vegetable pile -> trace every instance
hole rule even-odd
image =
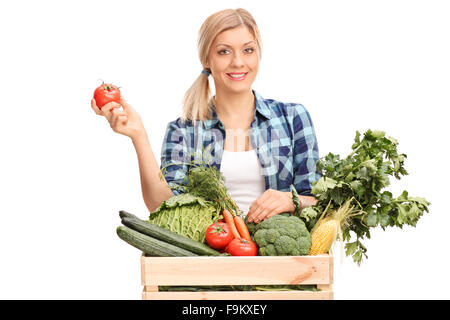
[[[204,163],[191,163],[185,180],[178,188],[184,192],[165,201],[152,213],[146,222],[125,211],[120,212],[123,226],[116,228],[120,238],[151,256],[229,255],[233,256],[256,255],[264,256],[311,255],[327,253],[338,238],[345,247],[345,253],[360,265],[363,256],[367,258],[366,248],[361,241],[365,238],[370,238],[370,229],[379,226],[383,228],[392,227],[415,226],[422,215],[428,211],[429,202],[423,198],[410,196],[406,190],[396,197],[386,189],[390,184],[390,177],[400,178],[408,173],[404,167],[405,155],[398,152],[398,142],[394,138],[386,136],[384,132],[368,130],[362,136],[357,130],[351,153],[342,160],[339,155],[329,153],[318,161],[317,168],[322,177],[313,184],[312,192],[318,203],[293,214],[285,213],[273,216],[257,224],[248,222],[242,218],[241,211],[228,193],[224,185],[224,178],[215,166]],[[294,203],[299,203],[296,191],[292,189]],[[350,242],[351,236],[356,236],[356,240]]]
[[[224,184],[224,178],[221,172],[214,166],[201,161],[194,160],[189,164],[190,168],[182,184],[173,188],[183,192],[181,195],[202,199],[210,206],[215,208],[217,213],[221,213],[220,218],[227,226],[227,228],[219,231],[214,224],[210,224],[206,238],[207,244],[214,248],[218,248],[216,242],[222,242],[219,249],[232,255],[257,255],[258,248],[252,240],[246,224],[241,216],[242,212],[228,192]],[[163,205],[150,215],[150,221],[154,222],[153,217],[155,213],[160,214],[160,210],[165,211]],[[173,213],[167,212],[167,216],[173,216]],[[161,169],[162,174],[167,167]],[[203,242],[205,239],[196,239]],[[226,234],[231,232],[231,235]],[[197,215],[197,213],[192,214]]]

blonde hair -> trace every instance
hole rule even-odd
[[[199,30],[198,41],[197,45],[200,61],[204,69],[210,72],[205,66],[208,60],[210,48],[217,35],[224,31],[242,26],[246,26],[255,38],[258,48],[258,52],[260,56],[262,47],[260,33],[255,21],[251,14],[245,9],[239,8],[237,9],[228,9],[217,12],[208,17],[204,22]],[[183,106],[182,119],[195,121],[208,119],[210,115],[211,103],[211,95],[208,77],[206,74],[200,73],[200,74],[185,94],[183,101]]]

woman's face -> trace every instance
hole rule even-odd
[[[259,63],[259,56],[257,43],[252,33],[244,26],[224,31],[217,35],[210,48],[208,62],[206,67],[210,69],[216,86],[216,92],[219,90],[229,93],[239,93],[251,90],[251,86],[255,79],[258,71]]]

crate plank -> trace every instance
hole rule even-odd
[[[328,255],[306,256],[274,256],[264,257],[260,256],[250,257],[148,257],[143,255],[141,259],[142,269],[142,284],[150,286],[161,285],[249,285],[282,284],[332,284],[332,256]]]
[[[333,299],[333,293],[330,291],[321,291],[317,292],[307,291],[219,291],[197,292],[149,292],[143,291],[142,296],[143,300],[328,300]]]

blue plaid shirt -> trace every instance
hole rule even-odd
[[[299,195],[311,195],[312,183],[320,178],[319,174],[316,170],[316,163],[319,158],[318,146],[313,125],[309,113],[302,104],[284,103],[270,99],[264,99],[257,93],[253,91],[256,106],[254,120],[251,124],[250,133],[250,141],[258,156],[265,179],[265,188],[288,192],[292,184]],[[180,118],[168,124],[161,154],[161,168],[165,167],[165,177],[175,196],[182,191],[172,189],[177,185],[182,186],[191,161],[202,161],[213,165],[220,169],[225,137],[225,128],[213,108],[211,118],[207,120],[194,122],[188,121],[183,122]]]

